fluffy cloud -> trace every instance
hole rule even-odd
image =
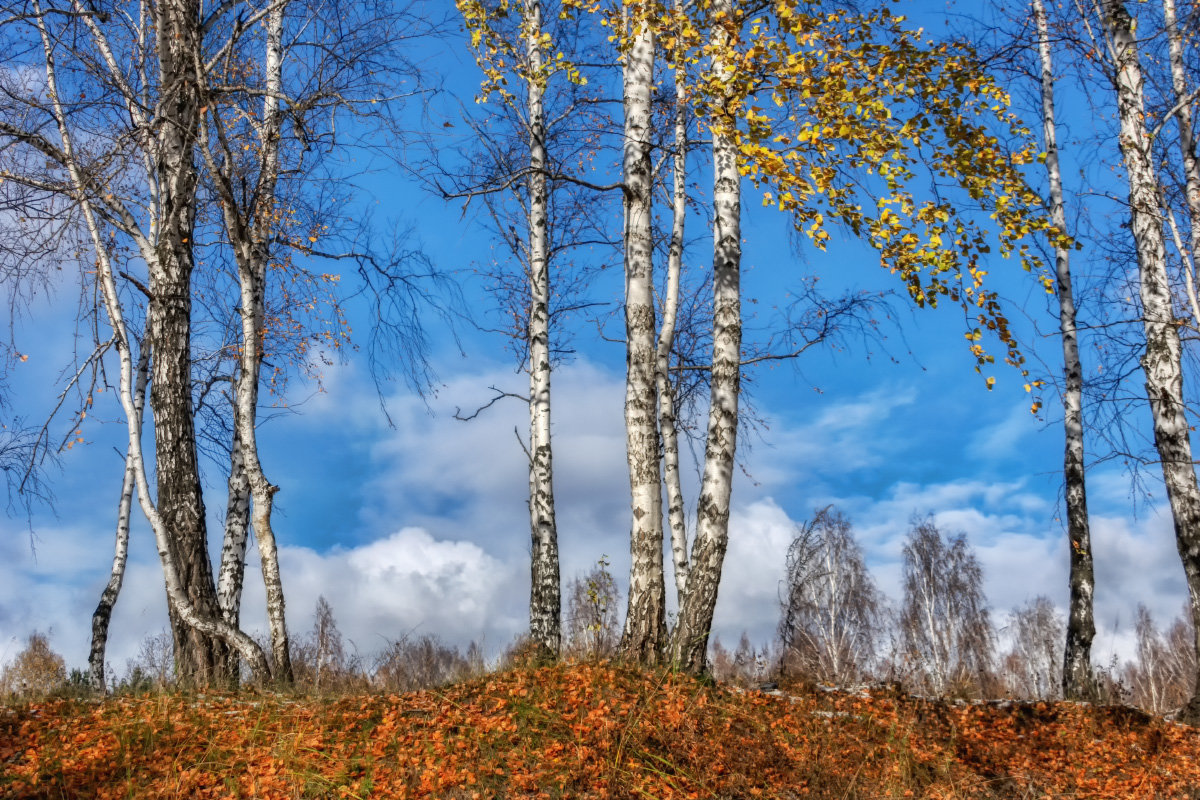
[[[431,634],[461,646],[474,639],[494,654],[525,626],[528,597],[528,533],[525,456],[515,434],[528,424],[524,405],[504,399],[469,423],[452,419],[455,407],[471,411],[492,397],[488,386],[519,392],[524,377],[500,367],[456,376],[428,401],[399,395],[388,400],[395,428],[385,425],[370,387],[351,367],[331,371],[324,392],[307,403],[304,414],[269,425],[268,474],[283,487],[279,528],[289,621],[295,634],[307,631],[318,595],[328,598],[343,632],[365,657],[401,636]],[[1057,479],[1031,479],[1011,471],[1001,478],[969,477],[924,480],[909,475],[905,466],[918,455],[929,463],[928,442],[907,441],[899,422],[919,404],[913,389],[824,399],[821,412],[801,421],[768,417],[769,443],[750,450],[735,490],[730,541],[715,619],[716,635],[731,643],[745,630],[759,643],[774,637],[785,554],[797,524],[822,505],[836,503],[849,515],[881,589],[899,599],[903,539],[912,515],[930,513],[946,533],[966,532],[985,569],[985,588],[998,617],[1040,593],[1065,607],[1067,557],[1061,523],[1056,520]],[[622,419],[623,375],[585,361],[555,373],[556,482],[564,583],[606,554],[622,587],[629,571],[626,481]],[[89,621],[111,558],[110,516],[97,489],[59,507],[61,520],[37,524],[39,552],[36,562],[19,527],[9,526],[0,540],[0,661],[12,656],[31,629],[51,630],[53,643],[74,666],[86,660]],[[1163,623],[1177,613],[1185,595],[1169,519],[1152,506],[1134,520],[1111,498],[1119,479],[1097,475],[1103,504],[1093,518],[1097,571],[1097,660],[1128,653],[1134,607],[1144,602]],[[167,625],[160,569],[143,524],[136,526],[127,582],[114,618],[109,660],[119,669],[145,636]],[[262,591],[252,550],[243,616],[251,629],[265,630]],[[1003,415],[977,431],[977,440],[1001,445],[1020,433],[1017,418]],[[971,475],[968,442],[961,451],[946,449],[944,475]]]

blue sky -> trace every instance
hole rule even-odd
[[[908,310],[897,300],[899,330],[888,330],[891,361],[861,344],[754,371],[755,404],[765,424],[744,450],[745,471],[735,485],[730,551],[717,609],[717,635],[729,644],[744,630],[758,643],[771,639],[778,617],[778,584],[794,526],[824,504],[837,503],[850,518],[883,591],[898,600],[902,541],[912,515],[932,513],[945,533],[966,532],[985,569],[985,586],[998,622],[1013,607],[1043,593],[1065,606],[1067,558],[1059,505],[1062,437],[1052,393],[1040,418],[1032,415],[1017,371],[996,367],[997,388],[987,392],[964,341],[961,311]],[[459,646],[474,638],[494,654],[525,626],[528,592],[527,475],[513,429],[527,426],[525,407],[504,401],[469,424],[452,419],[455,408],[472,409],[490,400],[489,385],[520,392],[525,381],[496,338],[459,324],[455,341],[444,327],[431,327],[439,385],[424,399],[397,384],[384,388],[394,427],[388,427],[363,357],[326,369],[321,391],[297,381],[290,397],[295,409],[263,426],[263,461],[269,478],[281,486],[276,514],[289,616],[295,634],[308,629],[317,595],[325,594],[345,635],[364,656],[405,635],[431,633]],[[55,509],[38,511],[30,533],[23,519],[0,519],[0,663],[14,655],[32,630],[43,630],[72,667],[85,664],[91,612],[109,573],[123,427],[113,408],[101,406],[85,428],[87,444],[66,452],[54,481]],[[555,480],[564,577],[569,579],[607,555],[620,582],[628,571],[628,510],[622,422],[624,353],[581,328],[578,356],[554,373]],[[1187,595],[1168,517],[1154,499],[1134,498],[1121,468],[1107,463],[1088,474],[1097,572],[1097,663],[1129,653],[1134,607],[1144,602],[1163,623],[1177,615]],[[747,184],[744,269],[749,312],[766,316],[782,288],[810,270],[838,287],[892,288],[871,253],[837,237],[828,252],[794,251],[785,219],[760,205]],[[491,258],[491,244],[476,219],[427,195],[397,172],[375,177],[359,199],[396,213],[442,270],[467,272]],[[52,400],[61,371],[71,359],[74,290],[67,284],[18,321],[18,349],[30,356],[13,378],[15,410],[34,416]],[[141,521],[134,526],[130,570],[113,622],[109,658],[119,674],[144,637],[167,626],[161,575],[149,532]],[[1038,284],[1011,262],[997,262],[991,274],[1004,295],[1044,329],[1054,324]],[[266,629],[253,551],[244,618],[251,629]],[[223,480],[211,469],[207,491],[213,531],[223,504]],[[1029,324],[1017,323],[1050,366],[1057,364],[1057,340],[1032,337]],[[619,301],[619,276],[609,273],[592,290],[602,303]],[[489,306],[477,283],[465,282],[467,308]],[[1085,270],[1090,253],[1084,249],[1075,262]],[[699,242],[694,258],[701,264],[707,245]]]

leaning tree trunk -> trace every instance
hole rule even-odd
[[[1091,648],[1095,632],[1093,604],[1094,574],[1086,496],[1082,407],[1082,377],[1068,248],[1060,244],[1054,247],[1065,379],[1063,397],[1065,438],[1064,476],[1070,567],[1070,595],[1063,670],[1063,697],[1070,700],[1087,700],[1094,696]],[[1057,149],[1053,72],[1047,20],[1043,0],[1032,0],[1041,66],[1041,92],[1047,176],[1049,181],[1051,218],[1055,226],[1065,235],[1064,194]]]
[[[655,40],[647,9],[640,3],[625,4],[623,32],[629,44],[622,57],[624,115],[623,176],[625,187],[624,218],[625,313],[627,369],[625,416],[632,510],[630,583],[627,613],[621,649],[628,658],[651,665],[660,659],[665,637],[665,584],[663,551],[662,508],[655,374],[656,351],[651,224],[652,173],[650,136]]]
[[[1141,360],[1153,419],[1155,442],[1162,465],[1165,485],[1173,517],[1177,546],[1185,571],[1189,592],[1196,651],[1200,655],[1200,491],[1194,469],[1184,402],[1180,339],[1172,302],[1158,198],[1158,184],[1152,161],[1151,141],[1145,126],[1143,82],[1135,34],[1136,23],[1120,0],[1104,0],[1103,5],[1104,24],[1110,40],[1115,67],[1114,79],[1120,126],[1119,142],[1128,176],[1132,231],[1137,248],[1140,280],[1140,294],[1146,339],[1146,351]],[[1180,717],[1185,721],[1200,724],[1200,661],[1198,657],[1193,695]]]
[[[135,488],[135,464],[127,454],[121,492],[119,500],[113,562],[109,579],[92,617],[92,636],[89,657],[89,683],[94,691],[104,694],[107,690],[105,675],[106,648],[111,615],[120,593],[127,563],[130,524],[133,496]],[[133,404],[136,414],[136,427],[141,430],[151,351],[144,337],[135,372],[135,382]]]
[[[709,419],[706,439],[705,460],[697,512],[697,528],[690,567],[689,582],[673,639],[673,660],[684,669],[697,674],[707,669],[707,652],[727,544],[737,436],[741,354],[740,275],[741,242],[740,227],[740,179],[737,148],[733,135],[737,115],[732,114],[712,126],[714,184],[713,347]],[[729,58],[736,42],[735,18],[732,0],[720,0],[713,6],[717,14],[725,14],[714,26],[712,71],[719,77],[734,68]],[[718,105],[719,112],[732,109],[728,101]]]
[[[561,595],[559,558],[554,500],[551,431],[551,371],[549,337],[550,283],[548,249],[548,211],[546,131],[543,97],[547,74],[543,66],[542,45],[542,3],[538,0],[528,0],[525,5],[524,34],[528,64],[528,115],[530,172],[528,182],[529,289],[528,332],[530,433],[529,502],[532,546],[530,610],[530,637],[548,655],[558,657],[561,645]]]

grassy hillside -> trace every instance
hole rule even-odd
[[[1093,708],[1075,704],[977,705],[930,702],[883,690],[853,694],[794,688],[784,697],[711,686],[686,677],[601,664],[513,670],[435,692],[319,698],[245,693],[237,696],[172,694],[90,701],[61,700],[0,709],[0,797],[24,800],[40,798],[735,798],[1200,798],[1200,732],[1123,708]]]

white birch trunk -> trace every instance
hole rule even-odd
[[[528,186],[528,245],[530,302],[528,312],[528,334],[530,393],[530,428],[529,503],[532,546],[530,612],[530,636],[549,655],[557,657],[561,646],[561,585],[554,499],[551,435],[551,368],[549,338],[550,282],[548,248],[548,211],[546,125],[543,98],[545,80],[541,40],[543,21],[541,0],[527,0],[525,7],[524,34],[528,64],[528,110],[530,171]]]
[[[1142,74],[1135,33],[1136,23],[1120,0],[1103,0],[1102,11],[1115,66],[1114,85],[1117,97],[1120,127],[1119,142],[1128,177],[1131,226],[1138,253],[1140,292],[1147,347],[1142,359],[1157,448],[1162,465],[1164,481],[1173,516],[1177,545],[1186,574],[1194,625],[1196,650],[1200,654],[1200,491],[1195,474],[1184,404],[1181,346],[1166,265],[1165,247],[1158,198],[1158,184],[1152,160],[1151,143],[1146,129]],[[1193,695],[1182,716],[1185,721],[1200,722],[1200,672],[1196,673]]]
[[[1082,404],[1082,369],[1079,352],[1075,308],[1067,247],[1055,246],[1055,258],[1065,381],[1063,397],[1065,439],[1064,458],[1064,479],[1070,566],[1068,623],[1064,656],[1063,691],[1065,699],[1082,700],[1093,697],[1091,647],[1095,632],[1093,609],[1094,574],[1086,496]],[[1043,0],[1032,0],[1041,69],[1040,75],[1044,140],[1052,222],[1061,232],[1066,233],[1063,187],[1057,147],[1053,68],[1047,20]]]
[[[106,648],[111,615],[121,591],[127,562],[132,503],[135,486],[135,466],[127,454],[118,509],[113,562],[108,581],[92,617],[92,636],[89,657],[89,683],[93,690],[99,693],[107,693],[105,673]],[[141,431],[151,351],[144,336],[135,372],[134,405],[137,414],[136,425]]]
[[[249,537],[250,505],[250,487],[247,475],[240,431],[235,420],[232,438],[230,458],[230,473],[227,482],[227,504],[222,554],[218,575],[218,600],[224,620],[237,627],[240,623],[240,609],[244,580],[246,550]]]
[[[627,657],[642,663],[655,663],[661,658],[665,631],[665,582],[663,558],[662,505],[657,413],[655,317],[651,229],[651,171],[650,135],[655,39],[648,12],[641,3],[625,4],[623,32],[630,45],[622,57],[624,112],[623,178],[625,186],[624,230],[625,307],[627,370],[625,416],[632,511],[630,584],[627,615],[621,649]]]
[[[737,147],[730,132],[712,131],[714,184],[713,347],[710,407],[703,472],[697,512],[697,530],[693,546],[688,587],[673,640],[673,660],[684,669],[698,674],[707,668],[707,649],[727,544],[737,435],[741,353],[740,276],[741,241],[740,224],[740,178]],[[713,6],[718,15],[724,12],[724,22],[713,25],[713,72],[720,77],[734,67],[726,60],[735,43],[733,0],[719,0]]]
[[[202,635],[219,640],[238,650],[249,664],[256,681],[265,682],[271,678],[270,666],[258,645],[246,634],[230,626],[218,617],[204,614],[194,605],[178,568],[173,550],[174,541],[152,499],[147,477],[141,439],[140,415],[135,390],[135,373],[128,330],[121,307],[112,266],[101,229],[89,199],[89,186],[74,155],[74,146],[58,94],[55,62],[51,40],[42,20],[40,7],[36,0],[33,4],[44,49],[48,94],[54,110],[63,150],[78,202],[96,255],[97,277],[105,309],[117,340],[117,349],[120,366],[119,397],[126,420],[128,439],[127,460],[132,469],[139,503],[152,529],[164,574],[165,584],[172,611],[191,629]]]
[[[673,571],[678,607],[682,607],[686,591],[689,568],[685,505],[682,490],[674,386],[670,373],[670,362],[677,321],[687,205],[686,175],[687,153],[687,70],[683,59],[676,58],[675,72],[675,102],[672,208],[672,228],[668,255],[667,284],[657,348],[656,373],[659,408],[659,423],[663,453],[663,476],[667,499],[667,514],[673,562]],[[683,0],[675,0],[676,13],[682,15],[685,9]]]
[[[265,289],[276,187],[279,175],[279,143],[282,124],[280,101],[282,95],[282,43],[284,2],[276,2],[270,8],[266,20],[265,91],[259,134],[262,150],[256,205],[242,210],[245,217],[239,224],[226,224],[237,262],[241,294],[242,350],[236,389],[236,411],[234,416],[252,500],[251,520],[261,562],[275,679],[285,684],[292,681],[289,638],[286,624],[284,595],[273,523],[273,498],[278,488],[267,479],[261,463],[257,441],[257,410],[265,326]],[[224,205],[227,223],[235,222],[236,207],[230,192]]]

